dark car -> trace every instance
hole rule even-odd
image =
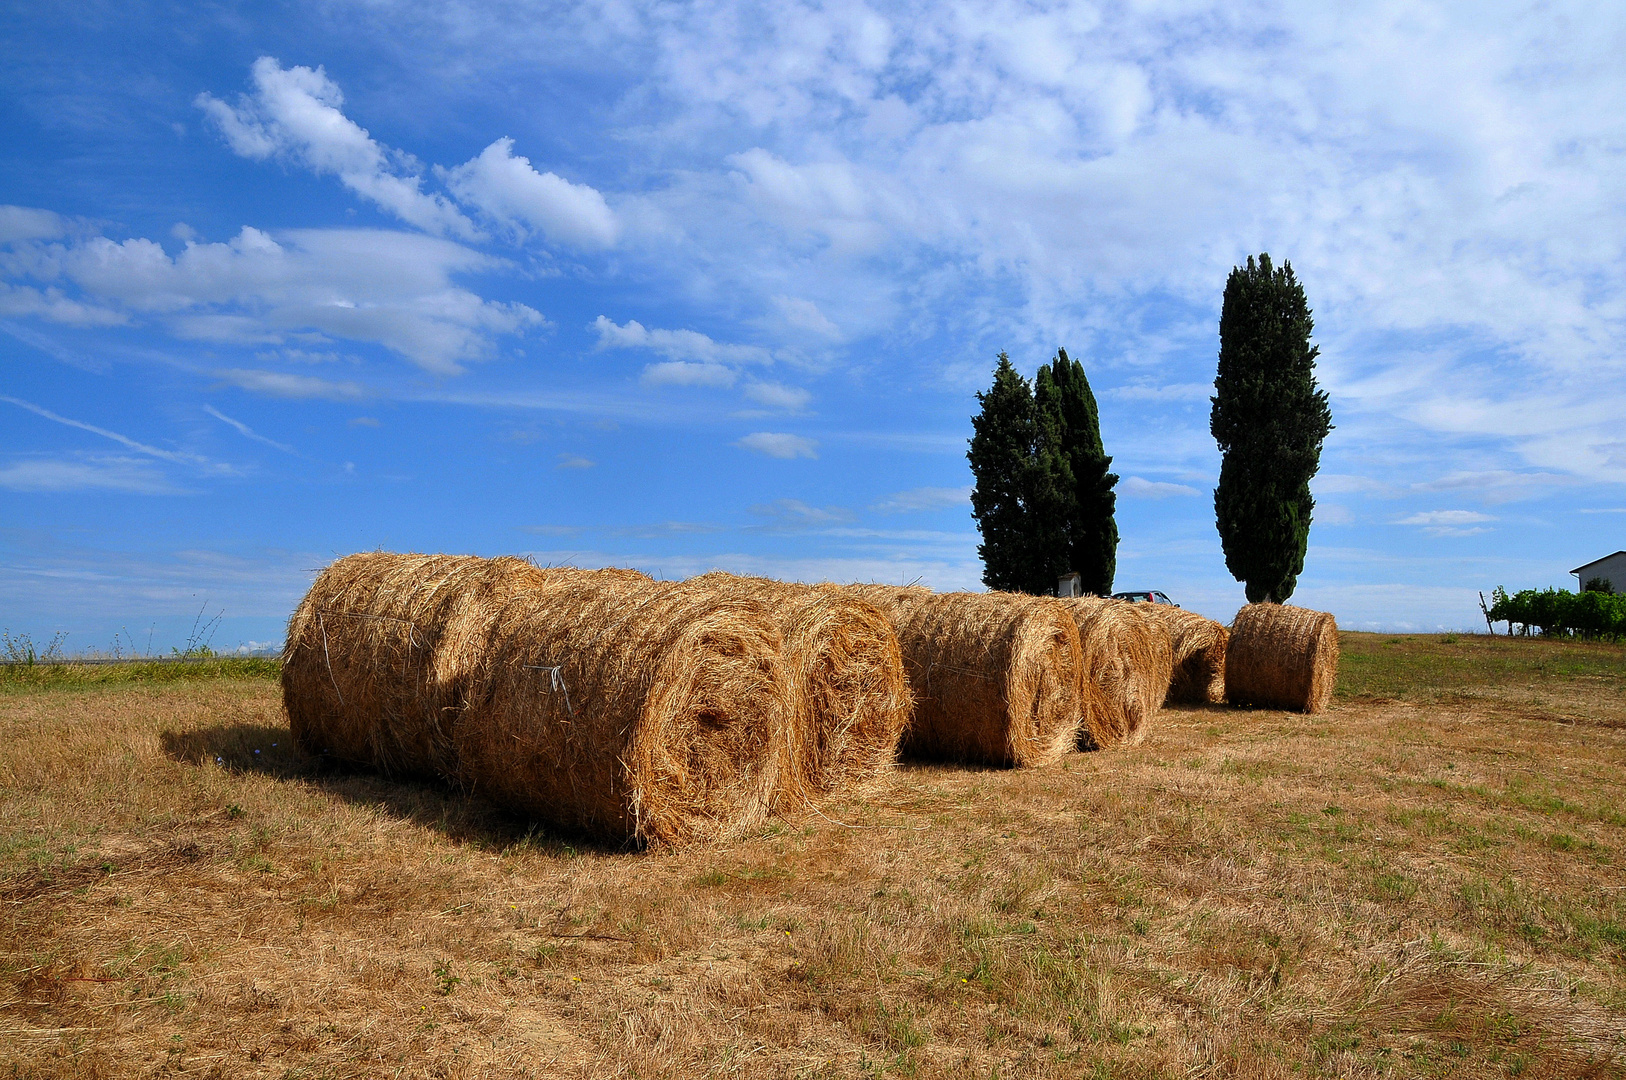
[[[1112,595],[1113,599],[1178,606],[1160,591],[1152,590],[1118,592]]]

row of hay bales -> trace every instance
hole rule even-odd
[[[1211,621],[1187,612],[1092,598],[1065,600],[994,593],[937,594],[921,587],[801,585],[716,573],[681,582],[657,582],[636,571],[541,568],[520,559],[374,552],[341,558],[320,575],[290,621],[283,670],[284,698],[294,736],[307,752],[397,775],[445,778],[535,818],[608,838],[669,843],[723,836],[752,826],[771,813],[796,813],[832,795],[861,796],[885,778],[897,756],[1009,766],[1042,765],[1071,750],[1137,743],[1164,701],[1214,701],[1258,672],[1237,660],[1237,637]]]

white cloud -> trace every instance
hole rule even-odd
[[[124,314],[106,308],[85,304],[66,297],[60,289],[52,287],[42,290],[29,286],[13,286],[0,282],[0,315],[23,316],[35,316],[59,323],[78,326],[117,325],[128,321]]]
[[[550,240],[584,248],[603,248],[615,245],[621,226],[602,195],[589,185],[571,183],[551,172],[538,173],[527,158],[512,155],[513,139],[500,138],[467,163],[442,172],[449,189],[464,204],[519,232],[527,228],[544,233]]]
[[[1496,518],[1480,512],[1464,510],[1441,510],[1416,513],[1398,520],[1398,524],[1427,526],[1471,524],[1496,520]]]
[[[0,489],[33,493],[60,493],[80,491],[113,491],[137,494],[185,494],[184,490],[174,485],[148,462],[138,459],[118,457],[85,457],[74,459],[27,459],[0,466]]]
[[[267,396],[294,399],[316,399],[337,401],[356,400],[367,396],[366,390],[361,384],[351,381],[336,381],[287,373],[252,369],[218,369],[210,373],[227,384]],[[362,422],[369,418],[360,418],[357,422]]]
[[[1425,533],[1437,536],[1469,536],[1491,531],[1481,523],[1497,521],[1495,517],[1480,512],[1464,510],[1441,510],[1435,511],[1419,512],[1397,520],[1396,524],[1410,525],[1423,527]]]
[[[1193,487],[1177,483],[1150,481],[1138,476],[1128,476],[1122,481],[1119,490],[1132,497],[1156,499],[1201,495],[1200,491]]]
[[[595,462],[580,455],[569,453],[560,453],[558,457],[556,468],[574,470],[587,469],[595,466]]]
[[[53,239],[64,234],[67,230],[62,218],[51,211],[5,204],[0,204],[0,244],[10,244],[22,241]]]
[[[841,507],[814,507],[800,500],[783,498],[768,504],[760,504],[749,507],[752,514],[769,519],[775,523],[769,528],[794,530],[845,523],[853,520],[853,512]]]
[[[729,387],[737,381],[738,373],[733,369],[714,362],[668,361],[645,366],[640,379],[651,386],[666,385]]]
[[[232,427],[246,438],[274,448],[290,454],[296,453],[292,447],[268,438],[255,432],[246,424],[219,411],[206,403],[203,407],[205,412]]]
[[[1416,490],[1433,492],[1452,491],[1474,494],[1491,503],[1500,503],[1544,496],[1576,483],[1573,477],[1551,472],[1526,472],[1507,470],[1456,471],[1436,480],[1413,485]]]
[[[748,399],[771,408],[793,411],[800,411],[808,405],[812,397],[811,393],[805,389],[786,386],[777,383],[755,382],[746,386],[743,392]]]
[[[839,327],[825,315],[812,300],[782,296],[772,296],[770,300],[787,326],[794,329],[810,331],[833,341],[840,341],[843,335]]]
[[[1212,383],[1178,383],[1162,385],[1139,384],[1111,387],[1101,391],[1101,396],[1114,400],[1162,402],[1207,401],[1215,391]]]
[[[804,437],[783,433],[758,432],[749,434],[737,441],[735,445],[770,457],[782,459],[817,458],[817,443]]]
[[[958,506],[968,506],[972,489],[970,485],[959,487],[923,487],[895,493],[871,508],[879,513],[900,513],[935,510]]]
[[[292,159],[320,175],[335,174],[343,185],[408,223],[426,231],[475,238],[478,234],[471,222],[442,196],[422,192],[420,178],[409,173],[410,158],[386,149],[342,113],[343,93],[322,69],[297,66],[284,70],[275,58],[263,55],[252,64],[253,96],[241,95],[235,108],[205,92],[194,100],[238,155],[258,161],[276,155]]]
[[[380,344],[435,374],[460,372],[462,363],[491,355],[494,335],[513,334],[547,323],[539,313],[525,304],[490,302],[452,283],[453,274],[490,270],[503,264],[459,244],[416,234],[378,230],[295,230],[275,236],[246,226],[228,243],[189,244],[173,258],[155,241],[136,237],[119,243],[99,235],[74,244],[41,246],[31,250],[27,272],[42,278],[66,279],[100,306],[162,318],[179,337],[232,344],[274,344],[293,336],[311,334]]]
[[[168,450],[146,444],[114,431],[61,415],[25,400],[0,394],[0,400],[33,413],[61,425],[88,432],[110,440],[147,456],[177,464],[208,468],[216,471],[231,472],[231,466],[215,463],[199,455],[184,451]]]
[[[705,334],[690,330],[649,329],[634,319],[621,326],[601,314],[589,327],[599,335],[597,349],[645,349],[667,357],[672,360],[716,364],[766,363],[772,360],[771,351],[758,346],[719,343]]]

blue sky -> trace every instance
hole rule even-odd
[[[1228,619],[1244,597],[1224,568],[1211,508],[1218,456],[1206,429],[1220,296],[1228,269],[1258,250],[1292,261],[1311,299],[1333,413],[1300,601],[1364,629],[1473,628],[1478,589],[1572,584],[1568,569],[1626,545],[1626,16],[1616,5],[1240,4],[428,4],[327,1],[268,5],[7,4],[0,96],[0,624],[78,650],[183,645],[200,611],[220,618],[213,644],[273,643],[314,572],[338,555],[368,548],[533,554],[540,562],[633,565],[672,578],[718,567],[796,579],[922,581],[938,588],[981,587],[964,454],[970,415],[1002,348],[1029,374],[1061,345],[1086,365],[1120,482],[1118,587],[1159,587],[1189,607]]]

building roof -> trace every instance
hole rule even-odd
[[[1626,550],[1622,550],[1585,564],[1570,571],[1571,574],[1579,574],[1588,569],[1615,557],[1619,556],[1626,555]]]

